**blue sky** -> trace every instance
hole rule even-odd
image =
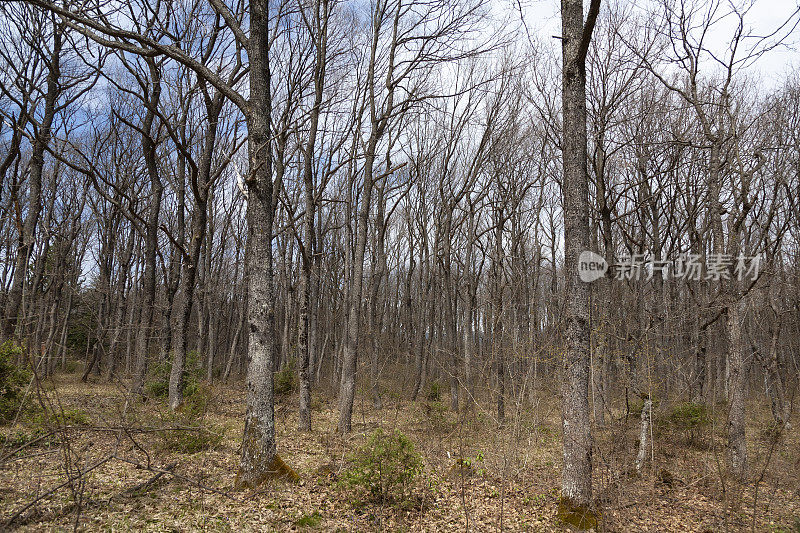
[[[525,23],[535,39],[557,46],[557,41],[551,37],[560,34],[560,0],[496,0],[496,8],[497,12],[515,13],[518,20],[520,8],[525,17]],[[796,29],[781,45],[760,57],[755,64],[747,69],[750,74],[758,76],[765,87],[772,87],[780,83],[790,71],[800,71],[800,29]],[[732,0],[735,4],[752,3],[752,7],[747,14],[744,22],[753,34],[766,35],[776,30],[796,12],[800,4],[800,0]],[[721,21],[710,34],[708,42],[710,48],[717,52],[725,50],[730,42],[733,27],[731,19]],[[649,10],[658,9],[662,2],[658,0],[627,0],[636,6],[635,10],[643,13]],[[720,0],[720,14],[727,10],[728,0]],[[711,3],[701,0],[687,0],[687,3],[702,5]],[[794,20],[784,28],[784,35],[798,19],[796,14]],[[588,9],[589,0],[584,0],[585,9]]]

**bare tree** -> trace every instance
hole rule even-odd
[[[563,122],[562,145],[563,163],[564,265],[566,288],[565,338],[566,342],[565,373],[562,382],[562,401],[564,469],[562,476],[562,502],[572,510],[580,511],[588,509],[592,502],[592,444],[588,390],[589,380],[589,286],[580,280],[578,270],[578,255],[589,248],[589,221],[586,120],[586,57],[600,6],[600,0],[592,0],[586,22],[583,18],[583,2],[579,0],[562,0],[562,104]]]

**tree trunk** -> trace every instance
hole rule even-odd
[[[142,315],[136,339],[136,364],[135,391],[141,392],[145,379],[149,362],[149,345],[153,326],[156,286],[156,262],[158,242],[159,222],[163,189],[157,165],[156,145],[152,136],[153,124],[156,117],[156,109],[159,104],[161,91],[160,72],[151,58],[147,60],[150,71],[150,81],[152,85],[152,92],[146,96],[147,110],[142,127],[141,139],[145,162],[151,186],[150,197],[150,204],[146,222],[145,248],[144,257],[145,266],[143,280]]]
[[[269,0],[250,0],[250,34],[248,52],[250,63],[250,94],[248,124],[249,176],[247,182],[248,192],[247,215],[252,237],[247,241],[251,248],[246,254],[248,282],[248,326],[249,338],[248,351],[249,359],[246,382],[246,411],[240,465],[235,484],[236,488],[255,487],[276,473],[275,465],[277,461],[275,437],[273,371],[275,355],[275,296],[273,280],[272,235],[274,214],[273,207],[272,159],[270,147],[270,124],[271,105],[269,51]]]
[[[317,0],[313,13],[312,24],[315,32],[314,41],[316,53],[314,71],[314,102],[310,115],[309,131],[304,153],[303,172],[305,212],[303,218],[303,240],[299,289],[299,361],[298,368],[300,389],[299,412],[299,429],[311,431],[311,382],[309,369],[312,359],[311,355],[310,330],[313,322],[310,318],[310,300],[314,262],[314,221],[316,205],[313,172],[314,153],[323,96],[326,65],[328,6],[327,0]]]
[[[47,91],[45,96],[44,111],[33,145],[29,165],[29,188],[27,213],[20,233],[13,279],[6,304],[3,337],[8,338],[15,334],[22,305],[25,281],[28,276],[28,266],[32,256],[35,243],[37,226],[41,212],[42,190],[42,180],[44,165],[44,154],[50,142],[52,125],[56,111],[56,104],[62,90],[59,84],[61,51],[63,42],[63,28],[60,24],[55,26],[52,38],[53,42],[51,55],[48,59],[50,67],[47,78]]]
[[[758,357],[761,361],[765,375],[765,382],[774,421],[778,428],[782,428],[786,427],[789,417],[789,411],[785,395],[784,386],[779,372],[778,349],[778,345],[781,327],[780,319],[776,316],[774,316],[770,325],[770,341],[769,350],[766,357]]]
[[[743,481],[747,473],[747,456],[745,426],[745,370],[743,352],[742,321],[744,317],[744,301],[740,299],[728,307],[727,325],[729,340],[729,408],[727,426],[728,433],[729,465],[732,473],[737,480]]]
[[[584,510],[592,504],[592,443],[589,402],[589,285],[580,280],[578,270],[578,255],[589,247],[589,223],[586,116],[585,59],[599,4],[599,0],[593,0],[586,25],[584,25],[582,0],[562,0],[562,103],[563,125],[562,155],[563,159],[564,267],[566,288],[565,327],[566,352],[562,390],[563,444],[564,467],[562,478],[562,501],[569,509]]]
[[[652,401],[649,397],[644,400],[643,407],[641,413],[641,418],[639,444],[639,448],[635,463],[636,472],[640,475],[647,458],[647,453],[649,445],[648,440],[649,427],[651,422]]]
[[[213,100],[207,101],[207,116],[208,124],[206,129],[204,143],[199,164],[193,176],[194,206],[188,256],[184,259],[182,272],[180,278],[180,296],[175,315],[174,338],[172,342],[173,357],[169,383],[169,406],[174,412],[183,401],[183,389],[185,374],[185,365],[187,345],[187,328],[190,318],[198,268],[207,227],[207,213],[212,160],[217,134],[218,119],[224,103],[222,95],[218,93]],[[210,361],[208,370],[210,377],[212,361]],[[206,246],[207,255],[210,255],[210,246]],[[209,354],[214,349],[209,346]],[[204,334],[200,330],[199,335]]]
[[[370,137],[368,150],[364,168],[364,177],[361,200],[357,220],[355,249],[352,278],[351,282],[347,334],[345,341],[339,396],[339,405],[340,415],[338,425],[338,430],[341,434],[350,433],[355,389],[355,379],[357,367],[357,353],[361,327],[361,316],[364,262],[366,251],[367,230],[373,185],[373,168],[375,148],[378,140],[374,132]]]

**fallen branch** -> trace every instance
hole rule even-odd
[[[62,488],[70,484],[84,476],[88,473],[97,468],[110,461],[115,456],[107,456],[89,467],[79,472],[77,475],[69,477],[66,481],[54,487],[36,498],[23,507],[6,520],[4,526],[9,527],[12,525],[29,509],[40,501],[55,493]],[[25,519],[22,520],[24,523]]]
[[[139,492],[147,489],[157,482],[162,477],[166,474],[174,474],[173,471],[177,464],[178,463],[173,463],[160,470],[156,471],[154,475],[149,479],[125,490],[110,498],[109,501],[110,501],[118,497],[127,496],[132,496]]]
[[[238,502],[238,499],[228,492],[208,486],[188,477],[180,475],[169,469],[163,469],[142,464],[137,461],[122,457],[114,456],[117,460],[136,466],[138,468],[150,471],[156,473],[167,474],[207,491],[222,495]]]
[[[55,431],[51,431],[27,442],[3,456],[0,460],[0,464],[3,464],[19,452],[23,450],[27,447],[31,446],[42,440],[55,434]]]

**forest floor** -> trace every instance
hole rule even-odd
[[[243,387],[214,387],[200,426],[169,414],[163,401],[136,401],[120,384],[80,383],[79,374],[59,375],[41,393],[60,416],[43,416],[41,410],[21,416],[16,425],[0,428],[4,443],[0,450],[0,529],[125,531],[567,531],[557,517],[561,459],[559,399],[550,391],[518,408],[509,401],[506,424],[499,428],[488,400],[459,417],[445,409],[447,394],[439,401],[427,399],[412,403],[386,392],[382,411],[373,410],[365,394],[357,395],[352,434],[342,439],[332,431],[337,418],[335,399],[320,392],[312,402],[313,432],[297,431],[296,394],[280,397],[276,410],[279,455],[301,476],[299,482],[273,482],[255,491],[233,492],[244,413]],[[689,429],[669,423],[669,407],[661,402],[653,435],[655,443],[651,461],[641,476],[632,475],[638,436],[638,418],[620,413],[596,433],[594,484],[602,531],[743,531],[800,532],[800,431],[792,429],[774,440],[769,432],[769,414],[762,402],[754,402],[749,410],[748,438],[753,482],[739,486],[720,474],[724,462],[723,408],[718,407],[707,424]],[[413,505],[354,504],[352,491],[340,482],[348,456],[377,428],[398,429],[409,437],[424,460],[424,470],[415,483]],[[190,454],[194,447],[207,448]]]

